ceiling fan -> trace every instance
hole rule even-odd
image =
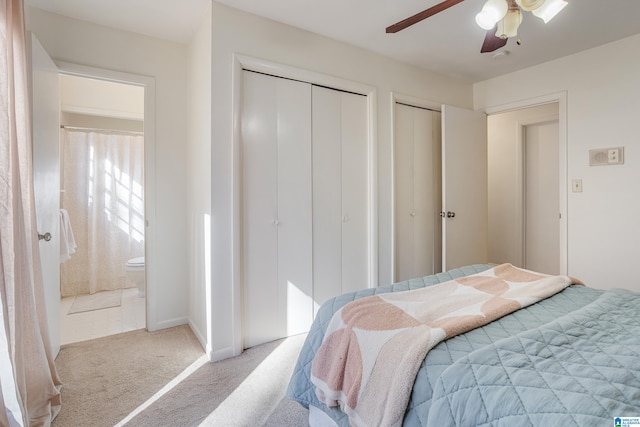
[[[550,20],[568,4],[565,0],[486,0],[482,9],[476,16],[476,23],[487,32],[480,53],[492,52],[506,45],[508,38],[517,37],[519,26],[522,20],[522,11],[528,11],[540,18],[546,23]],[[446,0],[386,28],[386,33],[395,33],[460,3],[465,0]]]

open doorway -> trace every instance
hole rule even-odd
[[[61,239],[61,263],[60,283],[61,295],[60,338],[61,344],[87,340],[146,327],[145,234],[145,154],[144,116],[145,90],[142,86],[72,75],[60,74],[60,113],[61,192],[60,201],[62,222],[68,229],[66,239]]]
[[[564,264],[562,255],[563,247],[563,198],[564,171],[560,127],[559,102],[552,102],[546,104],[488,115],[488,198],[489,220],[488,229],[489,239],[488,252],[490,261],[499,263],[508,262],[521,267],[552,274],[561,274]]]

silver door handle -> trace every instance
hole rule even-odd
[[[455,212],[449,211],[448,210],[446,214],[447,218],[454,218],[455,216]]]
[[[43,234],[38,233],[38,239],[40,240],[44,240],[47,242],[49,242],[52,238],[52,236],[50,232],[45,232],[47,233]]]

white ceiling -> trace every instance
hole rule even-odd
[[[519,33],[522,43],[520,47],[511,39],[502,50],[510,52],[495,59],[492,54],[481,54],[480,50],[485,32],[475,24],[474,17],[484,4],[484,0],[467,0],[396,34],[385,34],[386,27],[440,2],[442,0],[216,0],[220,3],[355,45],[427,69],[472,81],[479,81],[524,68],[640,33],[640,0],[568,0],[568,6],[547,25],[526,11]],[[112,27],[185,43],[189,41],[207,9],[208,0],[24,0],[28,5],[80,19]]]

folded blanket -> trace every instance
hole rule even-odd
[[[477,274],[417,290],[377,295],[360,299],[348,304],[335,313],[328,327],[322,344],[314,359],[311,370],[311,379],[319,399],[329,407],[339,406],[349,417],[353,426],[401,426],[417,370],[428,351],[443,340],[486,324],[498,318],[560,292],[574,281],[566,276],[550,276],[517,268],[509,264],[503,264]]]

